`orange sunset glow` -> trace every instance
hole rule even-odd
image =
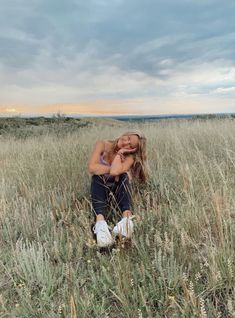
[[[206,113],[205,110],[209,113],[220,112],[221,100],[214,98],[195,96],[196,97],[183,99],[179,98],[168,98],[168,100],[162,99],[154,99],[148,98],[149,99],[118,100],[111,100],[85,101],[81,103],[60,103],[48,105],[5,105],[0,107],[1,116],[25,115],[30,114],[35,116],[40,115],[46,116],[60,112],[66,115],[99,115],[135,115],[158,114],[162,115],[167,114],[185,114]],[[234,100],[230,98],[223,98],[223,106],[232,113],[234,106]]]

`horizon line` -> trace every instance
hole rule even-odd
[[[44,114],[46,113],[16,113],[12,114],[6,113],[1,113],[0,111],[0,118],[6,118],[27,117],[31,118],[36,117],[46,117],[44,118],[56,116],[67,117],[84,117],[82,118],[91,117],[97,117],[101,118],[108,117],[106,118],[119,117],[150,117],[165,117],[182,116],[186,116],[207,115],[234,115],[235,113],[235,112],[216,112],[210,113],[206,112],[196,113],[179,113],[151,114],[120,114],[103,114],[103,115],[95,113],[93,114],[78,114],[80,113],[67,114],[62,112],[50,113]]]

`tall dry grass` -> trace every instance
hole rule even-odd
[[[97,122],[92,126],[59,136],[47,134],[23,139],[6,136],[0,140],[0,287],[0,317],[42,318],[63,317],[131,318],[144,317],[235,317],[235,292],[234,254],[235,232],[235,126],[233,120],[196,121],[171,120],[112,126]],[[134,184],[135,230],[131,248],[125,250],[121,244],[107,254],[102,254],[95,246],[90,229],[93,218],[90,201],[90,177],[87,171],[87,162],[95,140],[115,137],[122,132],[134,128],[140,129],[147,135],[150,178],[146,186]]]

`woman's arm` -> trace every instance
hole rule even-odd
[[[102,164],[100,162],[100,156],[101,154],[104,150],[104,141],[100,140],[96,142],[96,143],[92,153],[88,164],[88,169],[89,173],[99,175],[100,175],[111,172],[110,171],[110,167]]]
[[[129,156],[124,159],[124,162],[121,155],[119,154],[117,154],[114,159],[111,165],[110,170],[110,175],[115,176],[117,176],[123,173],[128,171],[134,162],[134,160],[132,156]]]

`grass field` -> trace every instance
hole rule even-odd
[[[55,129],[31,127],[28,135],[22,127],[16,127],[0,137],[0,295],[0,317],[39,318],[84,318],[122,318],[235,317],[235,125],[234,119],[206,120],[165,120],[157,122],[133,123],[123,123],[109,120],[97,121],[75,126],[70,130],[68,124],[59,126]],[[96,139],[111,139],[128,129],[141,129],[148,139],[147,149],[149,162],[150,178],[146,185],[133,184],[134,213],[135,233],[130,248],[124,248],[120,243],[109,253],[100,253],[93,240],[90,228],[93,218],[90,201],[90,177],[87,171],[87,162]]]

